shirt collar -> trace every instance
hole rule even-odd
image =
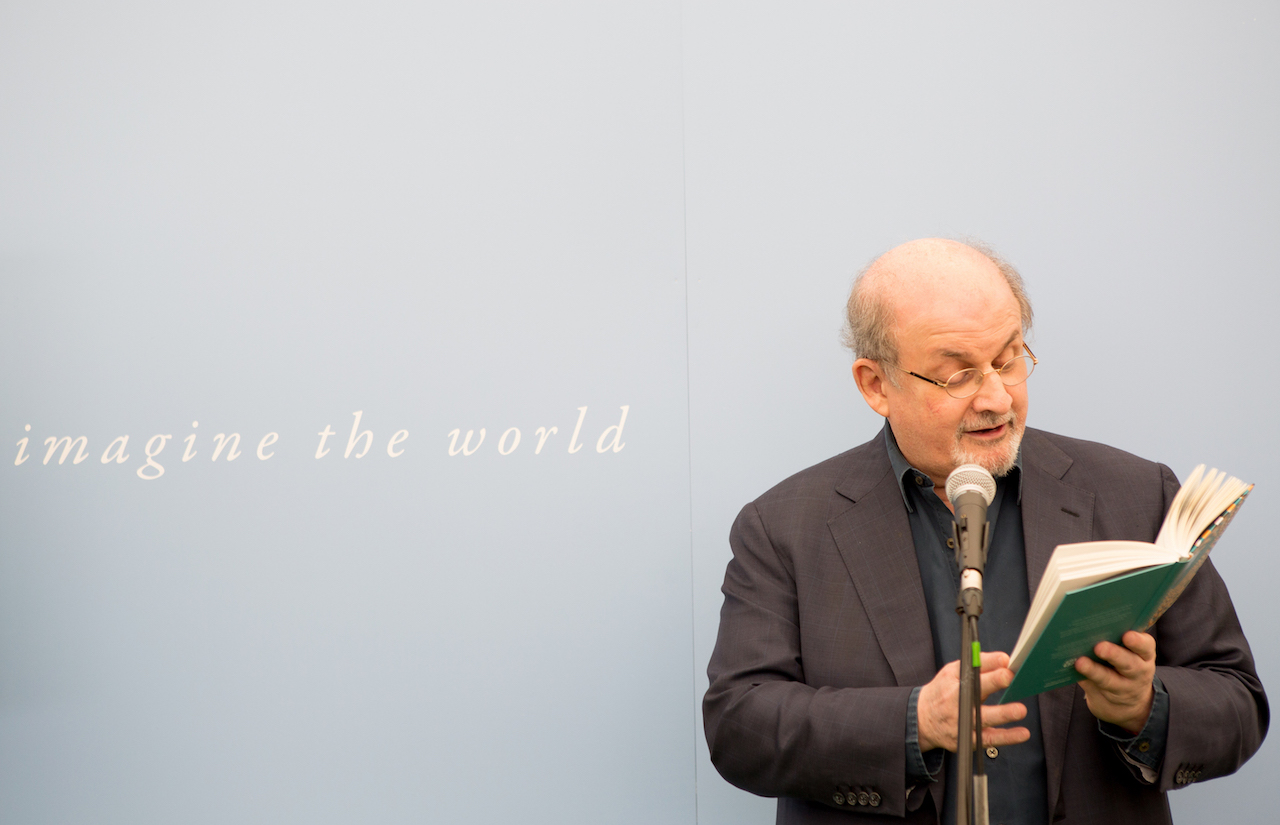
[[[934,480],[924,473],[911,466],[901,451],[888,421],[886,420],[883,432],[892,469],[905,505],[910,513],[914,511],[908,495],[906,485],[909,475],[927,480],[925,484],[937,484]],[[1017,499],[1020,505],[1022,489],[1021,449],[1019,449],[1013,470],[1007,475],[996,480],[998,485],[1011,478],[1016,479]]]

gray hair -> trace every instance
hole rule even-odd
[[[851,350],[856,358],[863,358],[896,365],[897,355],[897,343],[893,334],[893,312],[877,291],[864,288],[865,277],[879,258],[862,267],[856,277],[846,307],[846,322],[843,334],[843,344]],[[1003,258],[988,245],[980,241],[969,239],[960,242],[989,259],[1001,273],[1019,305],[1023,334],[1030,330],[1033,318],[1032,308],[1021,276],[1013,265]],[[889,378],[896,385],[896,375]]]

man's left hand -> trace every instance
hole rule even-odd
[[[1076,670],[1085,678],[1079,683],[1084,692],[1089,710],[1097,719],[1117,725],[1135,735],[1143,729],[1151,711],[1154,695],[1153,680],[1155,672],[1155,640],[1151,635],[1128,630],[1122,638],[1123,647],[1104,641],[1095,646],[1094,653],[1111,667],[1098,663],[1087,657],[1080,657],[1075,664]]]

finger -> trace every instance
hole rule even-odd
[[[998,651],[991,651],[989,652],[982,652],[980,656],[980,670],[985,673],[989,671],[1003,668],[1007,668],[1010,660],[1008,654]]]
[[[1154,662],[1156,646],[1154,637],[1149,634],[1136,631],[1127,631],[1122,638],[1123,645],[1131,651],[1145,661]]]
[[[1141,686],[1150,684],[1154,669],[1127,674],[1122,674],[1111,668],[1093,661],[1084,656],[1075,663],[1077,671],[1086,678],[1078,683],[1088,692],[1091,685],[1101,695],[1108,697],[1112,700],[1132,694],[1136,691],[1141,690]]]
[[[1123,672],[1134,671],[1142,666],[1142,660],[1136,655],[1127,649],[1109,642],[1098,642],[1093,651],[1096,656],[1112,666],[1116,671]]]
[[[1024,727],[1015,727],[1013,728],[984,728],[982,736],[984,746],[1002,746],[1020,744],[1030,739],[1029,729]]]
[[[1154,659],[1145,659],[1139,655],[1129,650],[1107,642],[1100,642],[1095,647],[1095,654],[1111,665],[1117,673],[1126,678],[1142,681],[1149,679],[1153,672],[1154,666]]]
[[[982,673],[980,679],[981,700],[983,701],[995,692],[1008,687],[1012,682],[1014,673],[1005,667],[991,672]]]
[[[1089,682],[1104,691],[1116,691],[1122,686],[1123,680],[1114,670],[1087,657],[1081,657],[1075,661],[1075,669]]]
[[[1028,713],[1023,703],[1010,703],[1010,704],[987,706],[982,706],[982,715],[983,727],[999,726],[1024,719]]]

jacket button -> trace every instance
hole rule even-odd
[[[863,806],[868,805],[870,801],[870,797],[868,793],[864,791],[858,793],[857,798],[857,804]]]
[[[841,806],[845,804],[845,798],[844,794],[840,792],[835,792],[832,798],[835,805]]]
[[[998,749],[994,746],[990,746],[986,748],[986,756],[991,759],[994,759],[998,757],[999,753]]]
[[[869,795],[869,804],[873,807],[878,807],[881,802],[881,798],[879,794],[873,791]]]

